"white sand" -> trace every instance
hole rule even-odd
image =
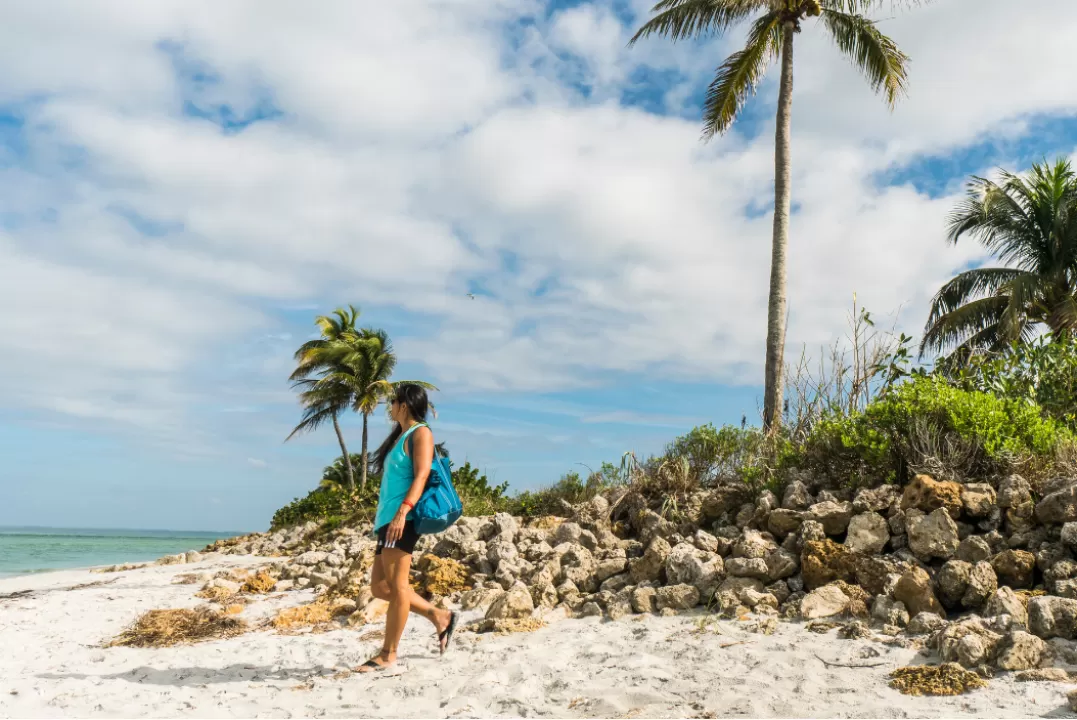
[[[773,717],[990,717],[1067,716],[1065,692],[1077,686],[1058,683],[1019,683],[1000,675],[986,689],[953,698],[913,698],[889,689],[886,674],[895,667],[924,662],[915,652],[870,640],[845,640],[783,623],[772,637],[745,631],[743,622],[715,622],[705,634],[698,632],[702,616],[627,618],[613,624],[595,619],[557,621],[535,633],[499,636],[458,633],[452,652],[438,658],[431,625],[412,617],[402,642],[402,671],[394,675],[335,675],[364,661],[380,647],[380,638],[359,639],[383,627],[380,622],[359,628],[293,637],[262,630],[226,640],[164,649],[101,648],[146,610],[195,606],[197,585],[170,585],[176,574],[259,562],[252,558],[232,558],[193,565],[152,567],[114,575],[72,571],[0,580],[0,594],[29,589],[39,591],[28,597],[0,601],[0,717],[335,717],[346,716],[389,717],[679,717],[720,716]],[[310,601],[312,593],[298,592],[257,602],[243,613],[249,619],[273,615],[276,608]],[[868,668],[828,667],[820,659],[851,664],[882,663]],[[108,585],[67,591],[74,584],[114,580]]]

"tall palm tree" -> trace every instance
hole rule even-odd
[[[880,0],[661,0],[651,9],[655,15],[631,38],[630,45],[652,34],[665,35],[674,41],[722,34],[740,23],[751,20],[746,46],[724,60],[708,90],[704,105],[704,140],[728,131],[746,100],[763,77],[769,64],[780,57],[781,69],[775,142],[775,195],[768,319],[763,423],[768,430],[780,426],[784,379],[784,348],[786,317],[786,266],[790,209],[790,144],[794,38],[807,18],[818,18],[840,52],[844,53],[865,76],[873,91],[882,93],[890,107],[905,90],[908,57],[863,14],[884,3]]]
[[[368,420],[380,404],[393,396],[398,385],[409,383],[436,390],[432,384],[421,381],[389,381],[396,365],[396,358],[389,336],[382,330],[366,328],[344,338],[334,345],[335,359],[331,371],[325,373],[318,383],[328,388],[345,387],[350,395],[351,408],[362,415],[363,421],[361,456],[361,490],[366,491],[368,472]]]
[[[331,420],[339,442],[346,470],[349,491],[355,491],[354,471],[339,423],[339,415],[350,407],[353,399],[350,387],[340,383],[321,383],[317,375],[323,376],[340,368],[336,366],[340,355],[339,344],[355,336],[357,322],[360,312],[355,306],[350,305],[346,308],[338,308],[329,316],[318,316],[314,322],[321,332],[321,336],[302,345],[294,355],[297,365],[289,379],[295,383],[294,387],[302,389],[299,400],[305,409],[302,420],[288,436],[286,442],[299,433],[313,431],[327,421]]]
[[[944,352],[952,349],[960,355],[999,350],[1014,342],[1029,342],[1044,326],[1056,336],[1073,335],[1077,327],[1077,179],[1068,161],[1059,160],[1052,164],[1035,164],[1024,177],[1000,170],[999,183],[975,176],[969,184],[967,198],[950,217],[948,240],[952,245],[968,234],[996,256],[1003,266],[977,268],[960,273],[943,286],[934,297],[921,346],[921,355],[928,351]]]

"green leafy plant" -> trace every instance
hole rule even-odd
[[[801,449],[787,458],[787,463],[812,469],[840,484],[856,487],[904,480],[922,459],[911,456],[910,451],[917,443],[916,433],[922,433],[925,427],[943,437],[951,435],[973,450],[967,462],[966,470],[986,474],[997,473],[1032,456],[1052,456],[1061,443],[1072,442],[1072,433],[1063,425],[1043,415],[1040,406],[988,393],[956,387],[940,377],[921,375],[912,378],[873,402],[862,412],[849,415],[834,413],[821,419]]]

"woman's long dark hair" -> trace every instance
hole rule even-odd
[[[396,402],[404,404],[407,408],[412,418],[417,422],[425,422],[429,408],[429,400],[425,389],[419,385],[408,383],[404,383],[396,387],[394,398]],[[370,462],[370,472],[376,475],[381,474],[384,469],[387,458],[402,434],[402,429],[399,423],[394,423],[393,429],[385,440],[372,456]]]

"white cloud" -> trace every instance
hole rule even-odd
[[[680,69],[697,90],[740,36],[702,45],[650,41],[626,50],[631,32],[605,2],[545,15],[536,2],[399,0],[389,4],[319,3],[315,10],[286,3],[181,3],[13,4],[0,31],[1,99],[25,105],[29,149],[21,168],[0,171],[0,210],[20,216],[0,239],[0,344],[7,381],[0,381],[6,403],[142,425],[193,424],[185,414],[212,392],[189,376],[209,357],[275,330],[264,308],[348,301],[398,307],[433,318],[434,330],[397,339],[404,359],[427,361],[441,384],[544,391],[600,382],[619,371],[722,382],[759,382],[769,261],[772,142],[769,122],[702,146],[698,122],[622,107],[617,95],[641,65]],[[790,269],[791,345],[825,343],[841,330],[853,291],[876,313],[903,307],[908,329],[918,330],[927,300],[948,272],[979,257],[977,248],[946,248],[943,221],[954,200],[876,184],[877,173],[919,151],[945,151],[1040,112],[1073,112],[1077,96],[1069,83],[1067,27],[1077,28],[1077,8],[1059,0],[1042,0],[1036,13],[1004,1],[955,0],[901,15],[884,26],[914,58],[910,97],[891,114],[812,26],[799,36],[794,126],[794,202]],[[197,101],[232,104],[240,114],[268,92],[284,118],[226,135],[208,121],[179,115],[192,81],[176,77],[162,40],[218,75]],[[280,392],[267,373],[264,386],[215,398],[234,411],[258,406],[245,394]],[[125,211],[169,227],[162,238],[143,238],[122,215]],[[276,347],[248,360],[275,372],[288,354]],[[568,84],[582,78],[595,87],[589,101]],[[768,84],[752,108],[767,117]],[[465,297],[472,281],[486,289],[475,301]],[[137,398],[121,396],[139,378]]]

